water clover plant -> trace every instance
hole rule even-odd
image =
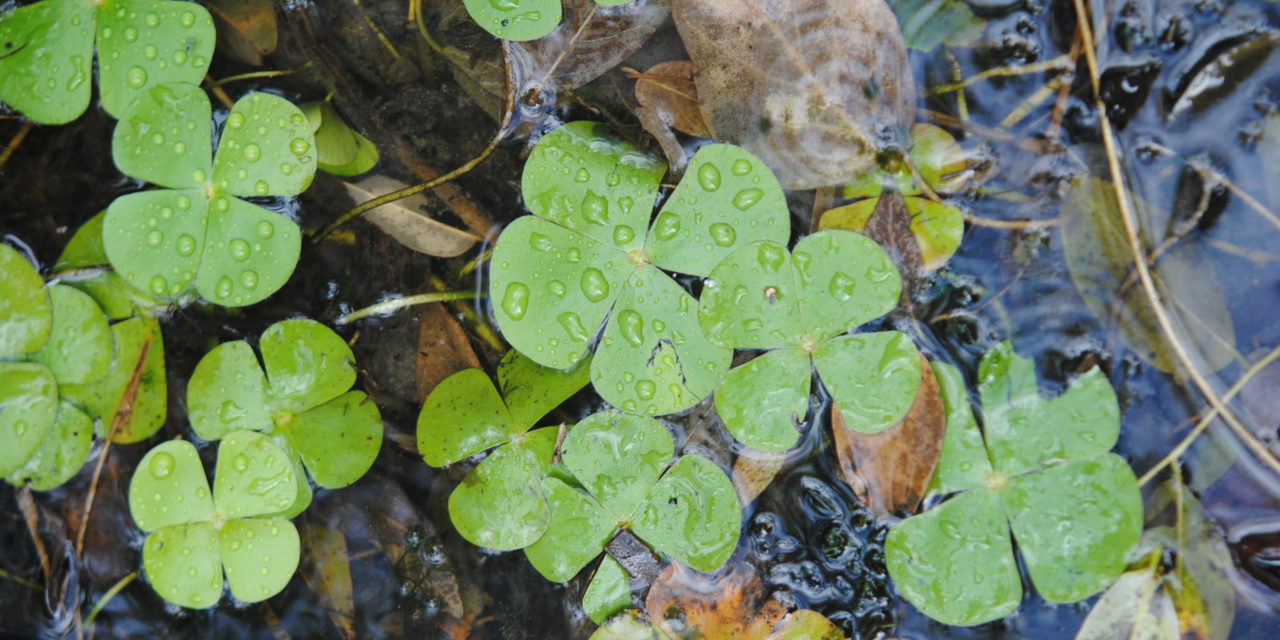
[[[843,197],[858,201],[825,212],[820,221],[820,228],[861,231],[875,212],[883,191],[891,186],[902,195],[911,220],[910,228],[920,248],[923,267],[931,270],[939,268],[953,256],[961,244],[965,220],[964,213],[953,204],[931,200],[911,172],[912,166],[932,191],[945,193],[955,190],[963,180],[957,177],[967,166],[967,156],[948,132],[933,125],[918,123],[911,130],[912,146],[908,153],[910,164],[900,161],[887,168],[878,168],[868,172],[844,188]]]
[[[236,341],[220,344],[204,356],[194,370],[187,389],[188,414],[195,434],[204,440],[218,440],[237,430],[258,430],[278,439],[295,465],[302,464],[320,487],[337,488],[348,486],[364,475],[372,465],[382,444],[383,428],[378,408],[363,392],[350,390],[356,379],[353,354],[342,338],[320,323],[305,319],[291,319],[272,324],[258,340],[262,356],[261,365],[248,341]],[[310,503],[310,487],[299,474],[299,498],[290,513],[300,512]]]
[[[711,392],[730,362],[731,351],[706,340],[696,318],[697,301],[662,270],[702,276],[731,251],[756,241],[785,241],[789,234],[789,215],[783,192],[770,171],[758,159],[738,147],[717,144],[703,147],[645,234],[666,164],[631,144],[612,138],[602,124],[574,121],[546,135],[533,149],[523,171],[522,188],[525,204],[534,215],[517,219],[504,230],[492,251],[490,293],[498,323],[510,344],[538,364],[562,370],[573,366],[586,354],[602,323],[604,327],[589,374],[597,392],[611,404],[631,412],[656,415],[687,409]]]
[[[282,591],[298,566],[300,554],[299,534],[291,521],[267,515],[285,510],[295,499],[298,480],[285,452],[265,435],[247,431],[228,433],[219,446],[212,496],[204,468],[193,444],[175,439],[156,446],[141,459],[129,485],[129,508],[138,528],[148,534],[142,549],[144,571],[154,590],[169,603],[192,609],[210,608],[222,598],[224,572],[234,598],[246,602],[259,602]]]
[[[0,14],[0,99],[36,122],[60,125],[81,116],[90,101],[95,41],[98,53],[98,69],[102,106],[110,115],[120,118],[141,91],[169,82],[199,83],[206,73],[217,38],[209,12],[197,3],[163,0],[44,0]]]
[[[79,470],[89,453],[93,432],[92,418],[62,396],[59,389],[68,384],[93,382],[103,377],[111,365],[113,342],[106,317],[89,296],[64,284],[48,287],[32,265],[14,248],[0,243],[0,475],[15,486],[29,481],[36,490],[46,490],[62,484]]]
[[[65,283],[87,293],[95,300],[110,319],[121,320],[143,312],[163,312],[168,308],[146,292],[131,285],[110,267],[102,239],[103,220],[106,211],[101,211],[80,226],[63,249],[53,267],[54,273],[75,272],[64,279]]]
[[[512,350],[505,355],[497,370],[501,395],[486,373],[478,369],[463,369],[440,382],[427,398],[418,419],[418,450],[428,464],[437,467],[453,464],[488,449],[497,448],[465,477],[449,498],[449,516],[460,534],[473,544],[497,550],[512,550],[527,547],[544,534],[550,524],[551,514],[540,485],[549,470],[558,433],[556,427],[529,431],[540,419],[587,384],[589,365],[585,359],[568,372],[542,367]]]
[[[488,32],[500,38],[516,41],[525,41],[540,38],[554,30],[561,20],[562,14],[561,0],[463,0],[465,8],[475,21]],[[631,0],[595,0],[599,6],[619,6]]]
[[[710,460],[694,454],[674,458],[674,441],[668,430],[652,418],[608,410],[588,417],[570,429],[561,447],[561,463],[575,481],[575,486],[552,474],[542,481],[542,489],[552,509],[551,525],[543,536],[524,550],[531,563],[542,575],[555,582],[566,582],[597,557],[619,529],[626,528],[655,549],[700,571],[715,571],[727,561],[737,544],[742,513],[735,490],[726,474]]]
[[[298,261],[301,234],[295,222],[236,196],[298,195],[310,185],[315,169],[313,131],[301,111],[287,100],[265,93],[250,93],[236,102],[226,119],[215,157],[209,127],[211,108],[207,95],[194,85],[168,84],[143,93],[117,125],[113,136],[113,157],[118,168],[127,175],[165,188],[120,196],[107,208],[102,241],[112,266],[131,284],[162,300],[178,297],[194,286],[201,296],[224,307],[255,304],[277,290],[287,281]]]
[[[799,436],[796,425],[805,419],[814,368],[842,412],[847,427],[868,434],[888,429],[901,420],[914,401],[921,379],[918,351],[910,339],[899,331],[840,335],[893,309],[901,293],[901,278],[887,253],[871,239],[853,232],[828,230],[803,238],[790,253],[780,244],[764,242],[740,248],[713,269],[703,288],[699,314],[702,328],[712,343],[730,348],[769,349],[766,353],[730,371],[715,392],[716,410],[731,433],[744,444],[765,451],[783,451],[794,445]]]
[[[367,138],[348,125],[329,102],[321,100],[304,104],[300,107],[308,120],[315,138],[318,169],[340,176],[356,176],[367,172],[377,164],[379,156],[376,146]]]
[[[891,530],[886,543],[886,565],[901,594],[924,613],[948,625],[972,625],[1004,617],[1015,610],[1022,597],[1022,586],[1010,538],[1015,539],[1032,582],[1042,597],[1052,602],[1077,602],[1103,589],[1122,573],[1142,531],[1142,503],[1135,476],[1124,460],[1110,451],[1119,436],[1119,409],[1115,394],[1105,375],[1095,368],[1073,380],[1064,393],[1050,400],[1039,395],[1033,362],[1018,356],[1007,341],[986,354],[979,367],[979,386],[985,422],[985,447],[974,420],[953,413],[946,429],[961,428],[968,432],[957,439],[948,434],[936,476],[943,478],[936,490],[960,493],[931,510],[901,522]],[[955,385],[943,384],[943,392],[956,392]]]

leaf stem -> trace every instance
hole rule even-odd
[[[458,291],[454,292],[437,292],[398,297],[383,301],[341,316],[333,322],[338,325],[346,325],[369,317],[384,315],[416,305],[475,298],[479,295],[474,291]]]
[[[90,628],[89,635],[90,640],[94,637],[94,631],[92,625],[96,617],[105,606],[112,599],[131,582],[138,577],[139,573],[135,571],[125,576],[106,591],[96,602],[84,621],[84,625]]]
[[[297,68],[286,70],[277,70],[250,72],[242,74],[224,77],[218,80],[211,80],[205,83],[206,88],[210,89],[234,82],[245,80],[267,78],[281,77],[299,72],[309,68],[313,65],[313,61],[308,61]]]

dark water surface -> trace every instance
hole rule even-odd
[[[1280,230],[1197,167],[1209,167],[1270,208],[1280,208],[1280,170],[1257,151],[1262,130],[1280,108],[1280,3],[1168,0],[1092,2],[1108,27],[1098,34],[1102,89],[1135,191],[1160,211],[1204,213],[1185,241],[1207,256],[1232,319],[1238,352],[1251,363],[1280,343]],[[580,610],[584,579],[557,586],[539,576],[519,552],[492,554],[466,543],[450,528],[445,501],[464,469],[431,470],[411,448],[421,396],[417,355],[436,338],[441,310],[421,307],[339,330],[353,343],[364,386],[382,410],[389,434],[372,473],[349,489],[319,492],[298,524],[344,534],[351,565],[355,616],[348,622],[357,637],[586,638],[594,627]],[[971,225],[958,254],[929,285],[917,334],[928,357],[956,363],[972,385],[980,355],[1008,337],[1021,354],[1035,359],[1044,386],[1056,394],[1073,374],[1097,362],[1108,372],[1120,395],[1125,420],[1118,449],[1141,475],[1174,446],[1205,406],[1186,384],[1146,364],[1087,309],[1069,274],[1057,228],[1011,230]],[[883,564],[884,525],[876,522],[838,479],[826,421],[827,401],[816,388],[806,434],[772,485],[745,511],[738,557],[757,567],[766,585],[790,602],[824,612],[855,638],[1072,638],[1097,597],[1070,606],[1045,603],[1030,587],[1017,615],[967,630],[934,624],[896,597]],[[383,151],[379,172],[413,183],[458,166],[484,148],[497,125],[459,86],[448,62],[432,54],[406,16],[407,2],[289,1],[279,6],[281,45],[264,68],[312,67],[294,76],[227,85],[230,95],[263,88],[302,102],[334,93],[335,105]],[[163,323],[169,381],[169,421],[153,442],[188,434],[183,394],[198,358],[221,341],[255,337],[274,321],[301,315],[327,321],[395,294],[485,288],[484,274],[458,275],[467,259],[437,260],[410,252],[362,221],[332,241],[304,246],[300,265],[286,288],[259,305],[240,310],[194,305],[175,310]],[[0,486],[0,635],[31,638],[72,636],[75,599],[86,612],[118,579],[139,568],[141,538],[127,512],[125,494],[130,473],[146,446],[113,446],[98,491],[81,567],[61,560],[77,526],[93,463],[61,489],[36,496],[43,540],[60,581],[47,586],[13,487]],[[1010,128],[999,123],[1053,76],[1038,72],[975,83],[964,95],[970,123],[962,141],[986,161],[990,176],[964,203],[977,216],[998,220],[1054,219],[1064,181],[1087,171],[1102,177],[1098,120],[1083,59],[1058,112],[1056,90]],[[119,175],[110,162],[111,120],[96,107],[70,126],[35,128],[0,173],[0,235],[31,250],[46,272],[78,225],[138,184]],[[1219,425],[1187,457],[1181,469],[1221,529],[1232,551],[1239,608],[1231,638],[1274,638],[1280,627],[1280,483]],[[199,613],[166,606],[140,578],[111,598],[96,620],[96,638],[340,637],[333,620],[299,572],[283,593],[259,605],[223,604]],[[434,202],[443,220],[462,225],[458,208],[477,211],[492,241],[501,225],[525,213],[518,194],[525,135],[574,118],[606,119],[625,135],[645,137],[626,107],[632,83],[616,69],[552,110],[548,94],[520,106],[526,127]],[[988,22],[982,39],[967,47],[911,55],[921,86],[934,86],[990,68],[1051,60],[1071,52],[1077,26],[1071,0],[976,0],[969,4]],[[352,205],[338,179],[322,174],[301,198],[263,202],[314,230]],[[732,464],[732,442],[706,404],[668,419],[686,449]],[[1280,418],[1279,375],[1267,371],[1237,406],[1274,450]],[[493,60],[492,44],[456,18],[457,3],[431,0],[426,21],[442,42],[468,45],[475,60]],[[501,357],[462,310],[493,327],[483,302],[448,310],[485,367]],[[669,22],[625,67],[684,58]],[[572,421],[602,407],[585,391],[557,416]],[[792,194],[796,231],[809,229],[812,194]],[[210,72],[215,79],[255,69],[218,55]],[[961,107],[951,94],[921,101],[932,112],[956,115]],[[1248,366],[1236,361],[1212,377],[1221,393]],[[369,30],[367,17],[400,52],[393,56]],[[0,140],[10,140],[22,123],[3,118]],[[1060,121],[1060,147],[1043,135]],[[902,328],[908,318],[881,321]]]

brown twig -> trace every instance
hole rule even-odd
[[[18,147],[25,139],[35,125],[34,121],[27,120],[22,126],[14,137],[0,154],[0,168],[1,170],[14,153]]]

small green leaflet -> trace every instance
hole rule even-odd
[[[463,0],[464,5],[476,23],[495,36],[503,39],[515,41],[526,41],[541,38],[554,30],[561,20],[562,15],[561,0]],[[631,0],[595,0],[599,6],[617,6],[625,4]]]
[[[1016,539],[1030,578],[1042,597],[1051,602],[1077,602],[1105,588],[1122,573],[1142,531],[1142,502],[1133,471],[1112,449],[1119,434],[1119,410],[1116,396],[1104,374],[1096,368],[1074,379],[1064,394],[1048,400],[1040,395],[1032,361],[1017,356],[1007,341],[986,354],[979,368],[979,388],[985,417],[986,455],[977,454],[970,444],[983,441],[966,412],[949,410],[963,400],[963,386],[941,380],[949,415],[948,430],[935,479],[943,490],[961,492],[936,508],[903,521],[891,530],[886,543],[886,561],[891,577],[904,597],[927,615],[946,624],[970,626],[1003,617],[1015,611],[1022,597],[1021,579],[1013,556],[1012,539]],[[954,438],[953,429],[974,431]]]
[[[143,94],[116,126],[112,144],[115,163],[124,174],[165,188],[120,196],[108,208],[103,227],[103,246],[114,269],[134,286],[163,301],[179,297],[194,286],[201,296],[224,307],[254,304],[278,290],[294,271],[300,250],[300,232],[295,222],[235,196],[298,195],[310,185],[316,166],[313,133],[304,115],[287,100],[265,93],[250,93],[236,102],[226,120],[215,156],[209,131],[211,104],[202,90],[192,85],[170,84],[156,87]]]
[[[789,234],[789,214],[781,187],[763,164],[745,151],[729,145],[703,146],[650,227],[651,212],[666,165],[630,143],[612,138],[602,124],[575,121],[546,135],[535,147],[524,168],[522,187],[525,203],[535,215],[517,219],[499,236],[492,258],[490,293],[499,326],[512,346],[540,365],[566,370],[580,361],[600,335],[590,377],[597,392],[611,404],[630,412],[656,416],[689,408],[712,391],[730,362],[731,350],[707,341],[695,316],[696,300],[662,270],[703,276],[732,250],[759,241],[785,242]]]
[[[733,436],[754,449],[781,452],[793,446],[799,437],[796,427],[805,418],[814,366],[841,410],[847,427],[868,434],[888,429],[902,419],[914,400],[920,383],[919,356],[915,346],[905,334],[892,332],[840,335],[893,309],[901,292],[901,279],[888,254],[869,238],[852,232],[832,230],[813,234],[800,241],[792,252],[777,243],[763,242],[737,249],[712,270],[704,286],[699,311],[700,324],[711,343],[728,348],[772,349],[755,359],[730,371],[715,392],[716,410]]]
[[[674,460],[674,442],[668,430],[652,418],[611,411],[593,414],[569,430],[562,447],[562,462],[579,486],[572,486],[557,477],[548,477],[541,483],[552,512],[550,528],[538,541],[524,550],[533,566],[548,579],[559,582],[567,581],[598,556],[619,527],[627,527],[650,546],[702,572],[715,571],[727,561],[738,542],[741,512],[735,490],[726,474],[709,459],[689,454]]]
[[[540,484],[549,470],[557,436],[555,427],[529,432],[540,419],[587,384],[589,362],[584,360],[568,372],[542,367],[513,350],[505,355],[497,372],[502,394],[484,372],[476,368],[459,371],[440,383],[427,398],[418,419],[418,449],[428,464],[437,467],[453,464],[488,449],[498,447],[465,477],[449,498],[450,517],[460,534],[475,545],[498,550],[512,550],[527,547],[544,534],[552,517]]]
[[[260,602],[283,590],[298,566],[300,554],[298,531],[290,521],[268,516],[286,509],[296,499],[298,481],[286,453],[267,436],[249,431],[234,431],[223,439],[218,453],[212,494],[195,447],[186,441],[172,440],[154,447],[140,462],[129,484],[129,509],[140,530],[149,533],[142,550],[144,571],[156,593],[170,603],[193,609],[210,608],[222,598],[224,571],[233,596],[242,602]]]
[[[382,444],[383,426],[378,408],[363,392],[350,390],[355,381],[354,357],[344,340],[322,324],[308,319],[291,319],[272,324],[260,337],[261,365],[248,341],[225,342],[206,354],[197,365],[187,388],[187,403],[192,429],[204,440],[218,440],[239,429],[261,431],[280,440],[292,465],[304,465],[318,485],[327,488],[346,487],[360,478],[372,465]],[[309,493],[298,503],[292,504],[291,516],[305,508],[309,502]]]
[[[379,162],[379,154],[375,145],[345,122],[329,101],[316,101],[299,106],[308,119],[315,138],[318,168],[332,174],[342,176],[356,176],[367,172]]]
[[[44,0],[0,14],[0,99],[35,121],[45,124],[63,124],[78,118],[90,102],[95,42],[97,47],[101,98],[104,109],[113,116],[122,117],[136,97],[148,89],[166,83],[200,83],[208,68],[217,39],[210,14],[198,3],[161,0]]]

